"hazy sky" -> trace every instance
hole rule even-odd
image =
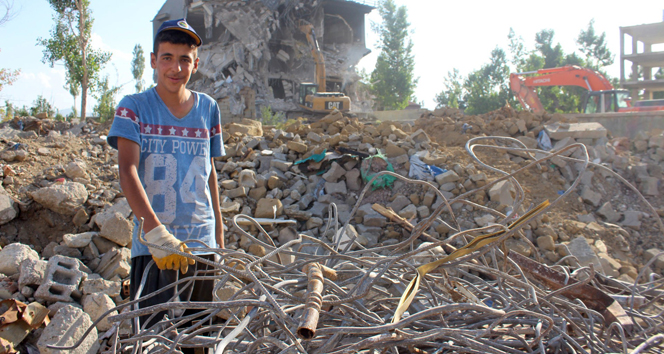
[[[535,34],[542,29],[555,29],[554,42],[560,42],[566,53],[576,50],[576,38],[594,17],[596,32],[606,32],[609,47],[616,57],[616,63],[607,70],[610,75],[619,77],[619,27],[663,21],[664,2],[651,0],[642,0],[633,2],[617,1],[569,1],[545,2],[540,5],[533,1],[457,1],[395,0],[398,5],[407,5],[414,46],[415,72],[420,81],[416,91],[417,101],[424,101],[426,108],[434,108],[434,95],[443,89],[443,81],[448,71],[457,68],[464,75],[488,62],[491,50],[498,46],[507,50],[509,28],[513,27],[517,35],[522,36],[528,49],[533,49]],[[14,0],[18,13],[17,17],[0,28],[0,68],[22,69],[21,76],[15,84],[0,91],[0,102],[7,100],[17,105],[30,105],[40,93],[62,111],[73,107],[73,99],[64,88],[64,69],[60,64],[52,68],[41,62],[42,48],[36,45],[38,37],[48,37],[53,24],[52,12],[46,0]],[[104,72],[113,84],[124,84],[121,95],[134,92],[134,86],[130,66],[134,44],[140,43],[146,52],[150,52],[152,44],[152,19],[163,4],[164,0],[90,0],[95,21],[93,29],[94,46],[114,53],[110,64]],[[368,46],[373,47],[378,38],[370,30],[370,21],[381,21],[376,10],[369,15],[367,23]],[[378,51],[374,49],[372,54],[362,60],[359,66],[373,71]],[[148,62],[144,79],[152,83],[152,72]],[[654,50],[664,50],[661,45]],[[93,106],[91,101],[88,110]]]

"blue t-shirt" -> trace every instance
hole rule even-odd
[[[212,247],[216,247],[215,232],[215,220],[208,181],[212,170],[211,158],[225,155],[221,137],[220,113],[217,103],[209,96],[201,93],[193,92],[194,104],[191,110],[185,117],[179,119],[172,115],[154,88],[141,93],[125,96],[119,103],[108,138],[108,143],[117,150],[117,137],[126,138],[139,144],[141,150],[138,171],[140,181],[158,218],[174,236],[183,241],[192,239],[201,240]],[[131,253],[133,257],[150,254],[147,247],[138,242],[138,221],[135,217],[135,224]],[[190,247],[202,247],[197,243],[191,243]]]

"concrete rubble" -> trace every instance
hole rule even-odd
[[[470,138],[481,136],[511,136],[535,146],[538,133],[551,125],[574,128],[574,123],[557,114],[535,115],[506,108],[479,116],[466,116],[454,109],[437,109],[412,122],[361,122],[337,112],[312,123],[300,119],[282,127],[264,126],[254,120],[225,124],[223,137],[227,155],[214,161],[220,184],[221,205],[226,221],[240,213],[265,220],[266,231],[276,246],[295,240],[298,233],[357,249],[388,245],[403,241],[408,233],[403,226],[371,208],[377,202],[413,225],[427,218],[443,201],[433,193],[397,180],[369,192],[351,219],[350,214],[371,174],[391,168],[398,174],[408,177],[413,160],[445,170],[437,175],[429,174],[422,178],[440,190],[449,199],[484,186],[501,177],[470,159],[462,147]],[[47,133],[27,136],[5,124],[0,127],[0,138],[5,147],[2,170],[3,194],[10,197],[7,206],[15,214],[0,212],[7,219],[0,228],[0,297],[44,305],[52,311],[50,324],[25,339],[44,352],[52,352],[44,345],[70,343],[104,312],[128,301],[122,290],[130,269],[130,247],[133,217],[117,180],[117,153],[102,139],[109,127],[90,123],[71,125]],[[639,272],[645,272],[639,281],[661,278],[664,273],[664,242],[657,230],[655,215],[627,188],[603,169],[595,168],[582,173],[578,187],[567,197],[565,207],[558,207],[523,227],[523,237],[507,239],[505,247],[550,265],[592,266],[594,271],[626,282],[634,282]],[[663,132],[646,132],[632,141],[609,135],[582,135],[579,128],[574,135],[552,140],[557,149],[579,142],[587,149],[591,161],[601,164],[631,182],[656,208],[660,216],[664,211],[660,197],[664,165]],[[515,200],[524,192],[527,198],[555,199],[579,177],[580,164],[554,159],[515,176],[528,190],[519,191],[507,180],[467,196],[476,205],[522,216],[526,209],[510,210]],[[480,208],[458,203],[451,205],[463,230],[495,224],[497,217]],[[477,151],[477,155],[511,172],[528,164],[523,151]],[[232,227],[226,233],[226,248],[261,256],[267,252]],[[76,352],[92,353],[108,345],[108,338],[96,339],[114,325],[104,318]],[[434,239],[444,239],[457,233],[439,218],[425,232]],[[350,222],[344,235],[326,226],[332,211],[341,223]],[[418,262],[426,263],[445,253],[438,247],[419,254]],[[54,153],[42,157],[37,150],[46,146]],[[428,241],[415,240],[414,249],[426,247]],[[248,54],[266,53],[260,45]],[[299,252],[316,251],[305,243]],[[247,232],[257,231],[252,225],[241,225]],[[568,153],[572,157],[580,157],[578,150]],[[271,219],[293,221],[283,225]],[[464,241],[457,239],[453,245],[462,246]]]

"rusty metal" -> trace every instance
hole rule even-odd
[[[420,289],[399,322],[389,323],[395,308],[419,266],[446,256],[433,252],[446,244],[461,249],[483,234],[481,228],[461,230],[453,204],[460,203],[492,213],[498,217],[496,229],[505,229],[517,219],[526,195],[516,178],[523,171],[535,168],[555,156],[571,163],[578,163],[580,176],[590,163],[583,145],[575,144],[553,154],[521,148],[477,144],[472,138],[467,150],[479,164],[502,176],[481,187],[449,200],[429,182],[411,180],[390,172],[379,172],[374,179],[387,174],[434,192],[442,202],[428,217],[413,225],[408,236],[395,242],[366,247],[352,239],[341,246],[325,237],[328,231],[345,235],[349,224],[339,225],[332,211],[321,238],[299,233],[295,239],[279,245],[272,244],[270,236],[256,220],[246,216],[235,216],[231,221],[231,232],[265,248],[266,254],[262,257],[235,250],[210,248],[205,245],[191,245],[190,250],[216,253],[220,261],[215,262],[193,255],[185,255],[210,266],[211,271],[180,280],[169,287],[184,287],[199,279],[213,279],[216,283],[216,289],[230,292],[226,301],[194,302],[178,298],[163,304],[142,308],[137,304],[150,295],[130,300],[114,309],[120,313],[108,319],[115,324],[136,319],[143,315],[153,316],[155,322],[138,327],[129,336],[111,335],[108,353],[131,352],[177,353],[185,348],[215,348],[217,353],[375,353],[379,352],[474,353],[575,353],[644,352],[657,346],[664,323],[663,279],[639,277],[635,283],[629,284],[597,274],[586,283],[565,280],[580,269],[570,265],[555,266],[561,271],[553,286],[531,275],[533,264],[514,260],[517,256],[504,254],[498,241],[444,264],[421,277]],[[508,216],[466,200],[479,190],[485,190],[501,179],[513,184],[517,194]],[[511,173],[500,171],[479,160],[473,151],[482,147],[505,151],[512,149],[528,154],[539,152],[543,157],[523,165]],[[434,222],[444,221],[458,230],[445,239],[432,239],[429,245],[418,242],[418,238],[429,231]],[[352,220],[374,182],[370,180],[347,217]],[[569,189],[538,213],[544,213],[554,207],[578,186],[578,177]],[[611,294],[622,298],[624,315],[618,312]],[[572,149],[580,149],[584,158],[578,159],[564,156]],[[590,294],[596,290],[605,293],[611,300]],[[236,221],[242,217],[250,227],[240,227]],[[226,319],[209,322],[223,312]],[[494,137],[522,146],[518,141]],[[309,323],[302,334],[299,330],[303,323]],[[168,314],[162,318],[156,317],[162,310]],[[193,315],[183,310],[201,310]]]

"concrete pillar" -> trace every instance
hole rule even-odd
[[[652,70],[654,68],[644,66],[643,69],[644,81],[649,81],[653,79]],[[644,95],[643,99],[645,100],[649,100],[653,98],[653,92],[651,89],[647,89],[644,91]],[[652,44],[648,43],[644,43],[644,53],[651,53],[652,51]]]
[[[625,45],[624,37],[625,35],[622,28],[620,28],[620,82],[624,82],[625,80],[625,71],[624,73],[625,67],[625,63],[624,56],[625,52],[624,43]]]

